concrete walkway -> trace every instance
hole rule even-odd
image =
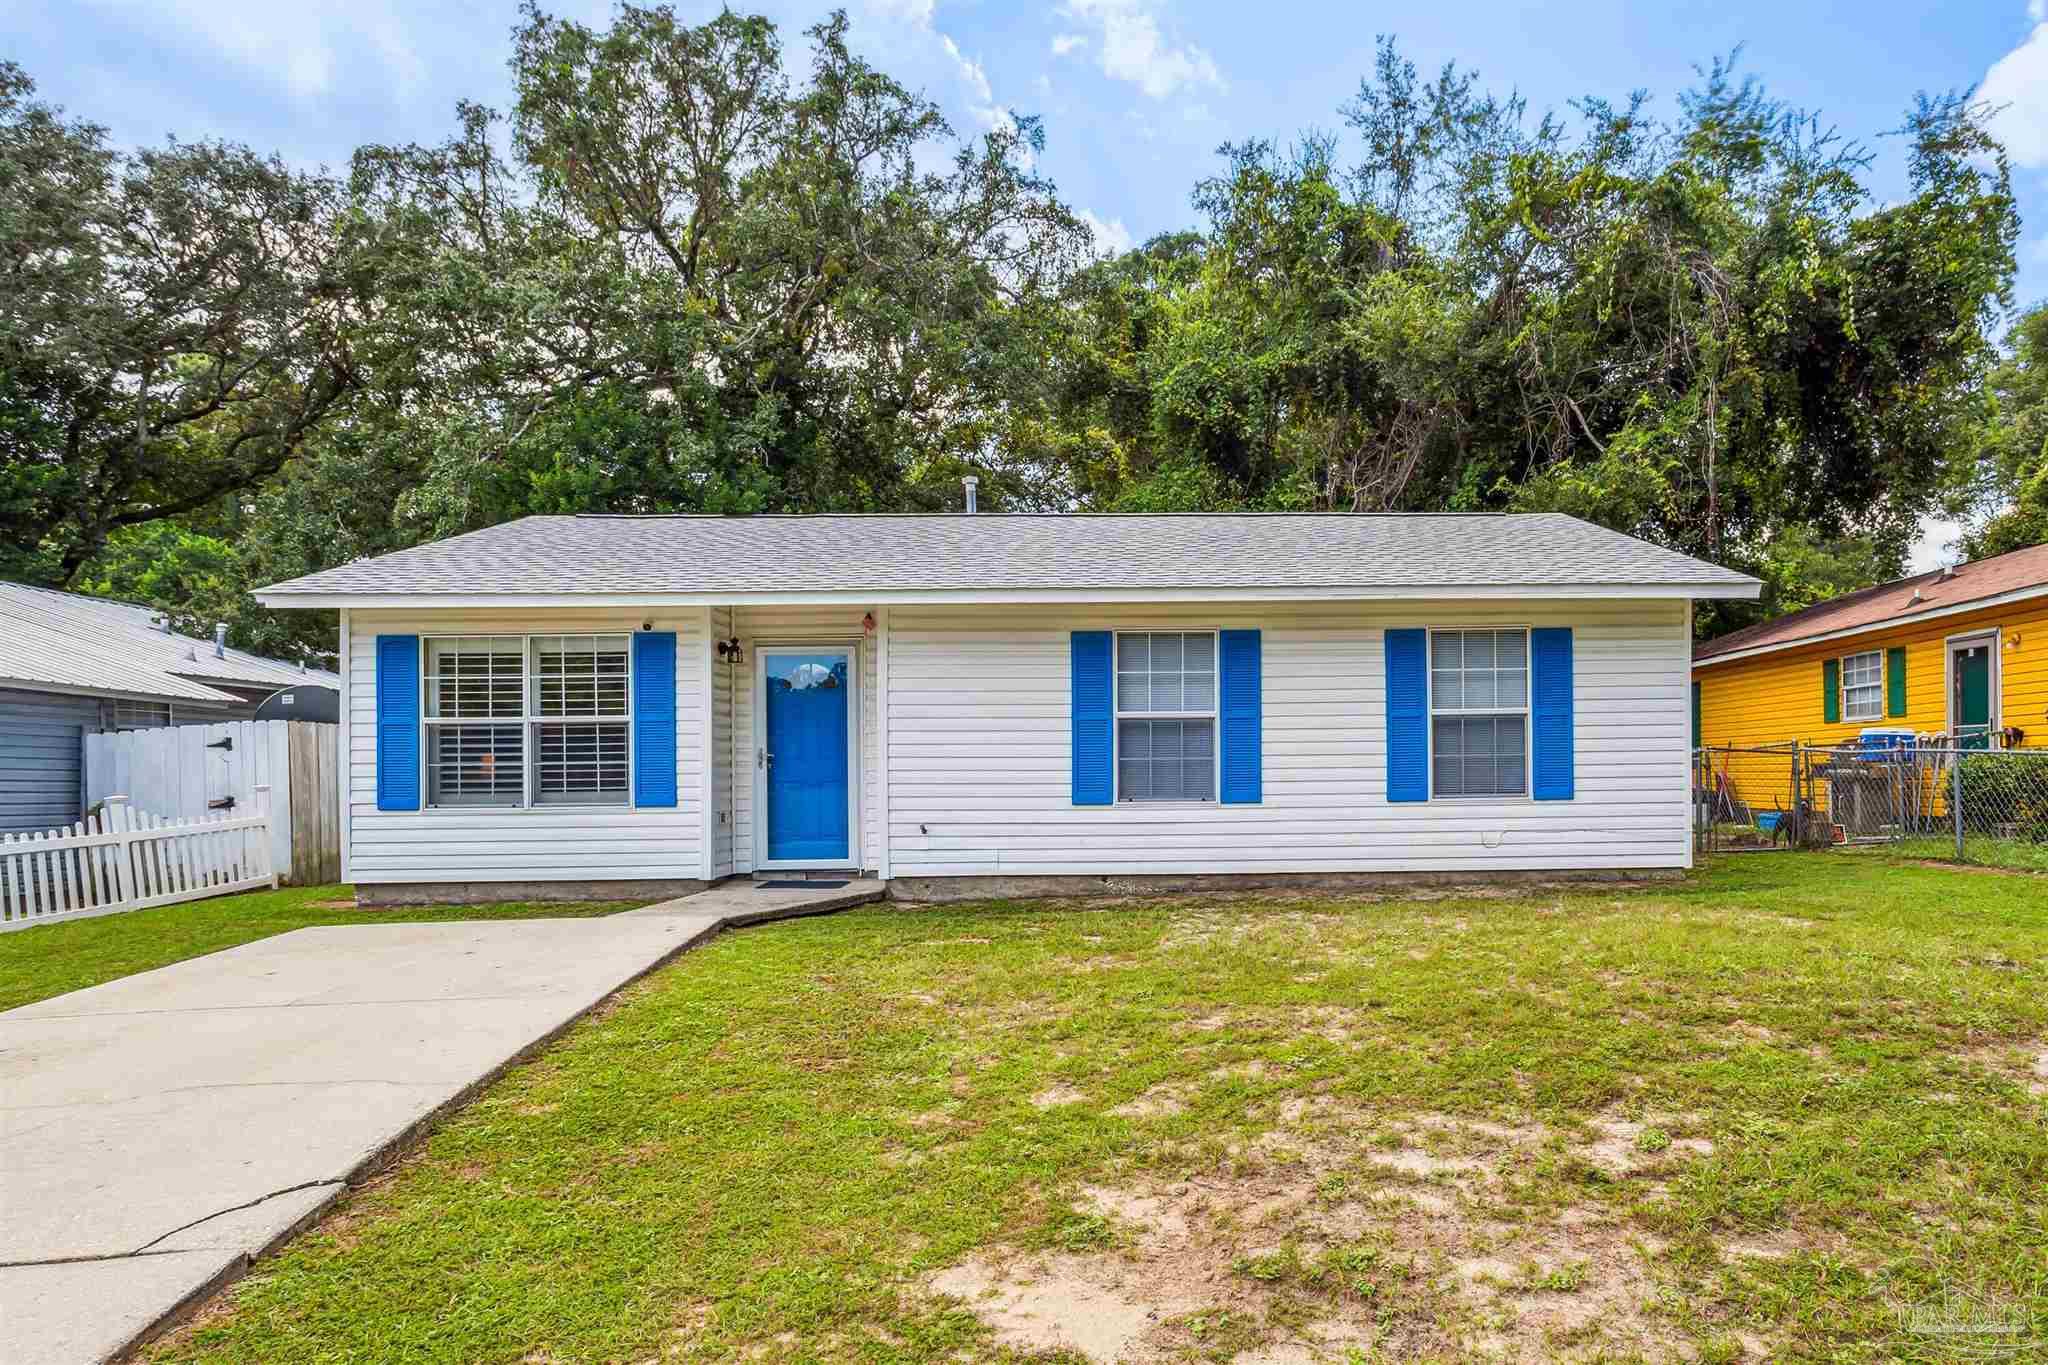
[[[626,983],[728,927],[833,910],[882,898],[880,882],[857,881],[838,889],[765,890],[743,881],[607,918],[311,927],[0,1013],[0,1360],[55,1365],[98,1361],[120,1353],[309,1223],[353,1181],[371,1173],[441,1116]]]

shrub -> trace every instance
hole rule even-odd
[[[1960,790],[1965,828],[1973,833],[1992,834],[2011,826],[2019,836],[2032,842],[2048,842],[2048,750],[1974,753],[1960,760]]]

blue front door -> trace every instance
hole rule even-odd
[[[849,752],[852,670],[848,650],[764,651],[767,860],[774,862],[846,863],[851,859],[849,812]]]

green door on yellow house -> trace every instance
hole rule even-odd
[[[1974,749],[1990,748],[1991,708],[1991,658],[1989,642],[1955,646],[1952,656],[1952,718],[1960,747]]]

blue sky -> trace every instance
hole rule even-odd
[[[1667,111],[1698,65],[1743,44],[1742,69],[1878,153],[1872,188],[1883,198],[1905,190],[1896,128],[1914,93],[1977,86],[2006,108],[1998,125],[2013,157],[2023,217],[2019,301],[2048,299],[2048,0],[1668,0],[1662,4],[1496,2],[1266,3],[1214,0],[1060,0],[1026,6],[983,0],[846,0],[857,48],[940,103],[963,133],[1008,110],[1044,116],[1049,140],[1044,167],[1113,245],[1191,223],[1190,186],[1215,167],[1218,143],[1339,127],[1338,109],[1370,68],[1376,34],[1391,33],[1425,70],[1453,59],[1494,89],[1517,88],[1539,109],[1588,93],[1619,99],[1642,87]],[[337,168],[360,142],[435,141],[449,130],[457,97],[504,105],[513,0],[458,4],[420,0],[49,0],[0,8],[0,54],[27,67],[45,98],[107,125],[121,142],[217,135]],[[795,48],[828,5],[759,0]],[[561,0],[552,11],[602,23],[610,0]],[[1935,527],[1915,557],[1928,561],[1951,531]],[[716,5],[683,2],[678,12],[704,18]]]

